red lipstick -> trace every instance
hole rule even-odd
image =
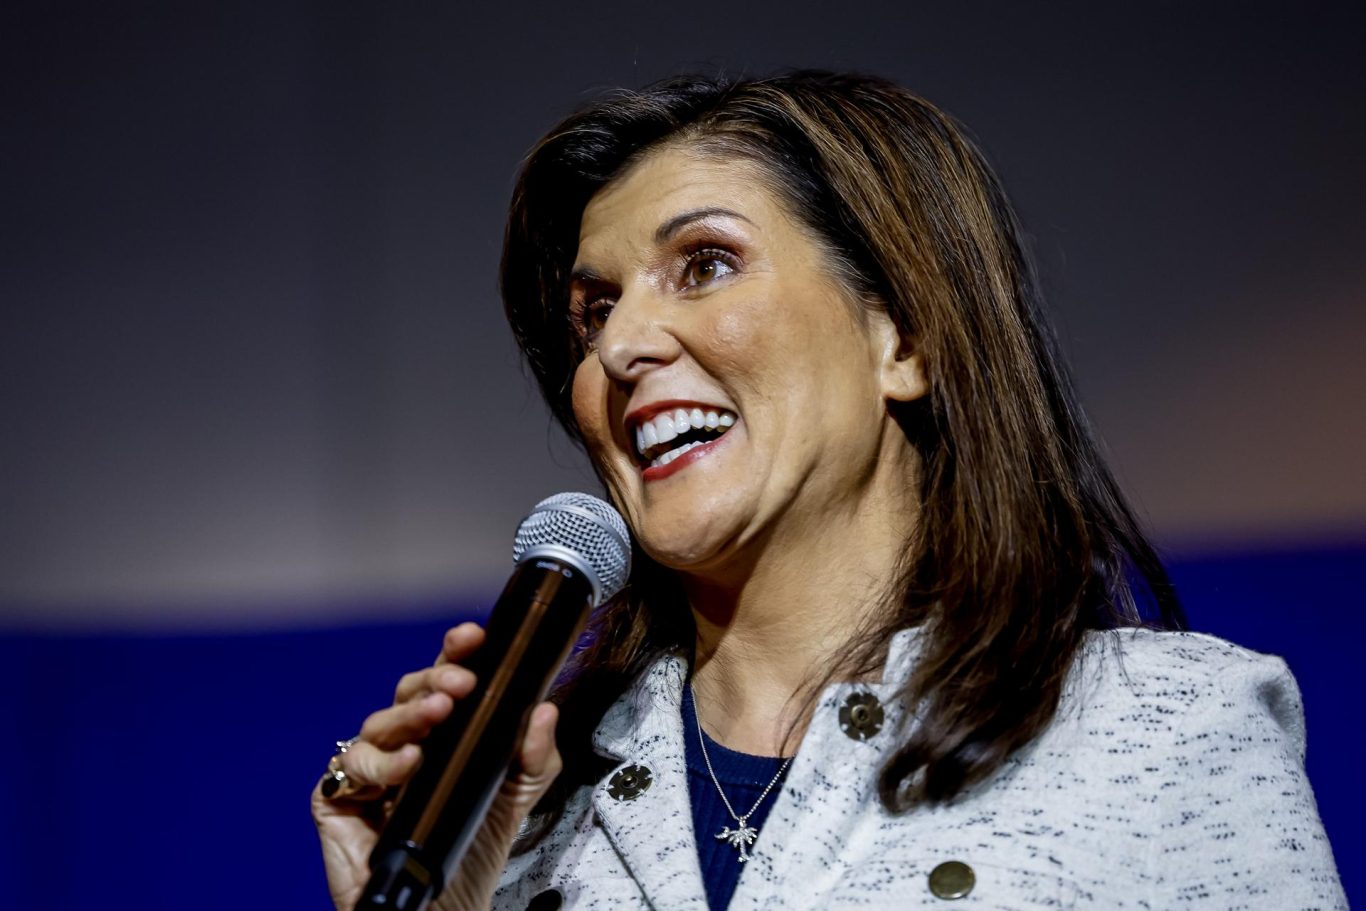
[[[667,464],[655,467],[646,467],[642,474],[643,480],[647,482],[662,480],[711,455],[727,440],[734,431],[733,426],[730,430],[718,437],[701,445],[696,446]]]

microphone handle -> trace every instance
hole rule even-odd
[[[489,616],[484,642],[465,664],[477,676],[476,686],[424,740],[422,764],[400,793],[392,813],[370,858],[371,875],[356,910],[418,911],[441,892],[477,832],[522,740],[530,712],[544,697],[587,620],[592,600],[592,586],[577,567],[558,558],[534,557],[517,566]]]

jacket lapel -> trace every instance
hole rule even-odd
[[[595,747],[605,755],[618,760],[618,766],[594,789],[593,808],[609,839],[652,907],[669,911],[708,911],[693,827],[688,788],[680,703],[687,668],[681,658],[671,657],[658,661],[604,718],[595,735]],[[633,796],[617,786],[615,798],[612,793],[618,772],[632,766],[642,766],[650,775],[650,785]]]
[[[912,629],[896,633],[891,643],[882,680],[876,684],[839,683],[824,689],[783,787],[740,878],[728,911],[751,911],[824,907],[847,871],[844,859],[871,819],[877,819],[876,778],[883,760],[896,741],[903,713],[893,694],[909,676],[918,652],[918,630]],[[839,725],[839,709],[852,693],[874,693],[886,712],[881,734],[865,742],[845,736]]]
[[[837,684],[823,691],[812,721],[728,907],[732,911],[820,906],[844,874],[841,858],[876,804],[875,777],[887,751],[894,747],[903,714],[893,695],[909,675],[919,652],[919,629],[908,629],[894,635],[880,684]],[[675,656],[659,660],[605,715],[594,736],[595,749],[619,763],[593,791],[593,808],[614,848],[652,907],[664,911],[708,911],[692,820],[680,705],[687,669],[684,660]],[[847,696],[856,691],[872,691],[887,712],[881,736],[865,742],[850,739],[839,728],[839,710]],[[631,799],[616,799],[610,793],[616,773],[633,765],[648,769],[652,784]]]

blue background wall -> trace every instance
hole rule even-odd
[[[335,740],[354,733],[367,710],[388,704],[398,675],[431,659],[445,627],[480,612],[476,605],[429,606],[440,616],[425,621],[267,634],[171,636],[0,636],[0,716],[10,719],[0,760],[0,780],[11,782],[11,796],[0,805],[0,881],[8,882],[6,908],[137,907],[147,909],[237,909],[245,898],[260,908],[328,908],[307,799]],[[1292,553],[1255,553],[1174,561],[1171,568],[1197,628],[1286,658],[1298,678],[1306,703],[1309,773],[1349,896],[1366,888],[1359,860],[1366,848],[1361,822],[1366,806],[1358,780],[1363,744],[1359,653],[1366,629],[1360,608],[1366,546]]]

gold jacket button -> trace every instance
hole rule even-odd
[[[852,739],[864,742],[878,733],[882,728],[885,715],[884,710],[877,698],[872,693],[864,691],[850,694],[839,711],[839,723],[842,731]]]
[[[930,890],[937,897],[948,900],[958,899],[967,896],[975,886],[975,875],[971,867],[959,861],[948,861],[938,865],[929,873],[928,880]]]
[[[633,800],[649,788],[652,783],[652,774],[648,768],[638,765],[631,765],[618,770],[613,774],[609,782],[608,793],[614,800],[621,801]]]

